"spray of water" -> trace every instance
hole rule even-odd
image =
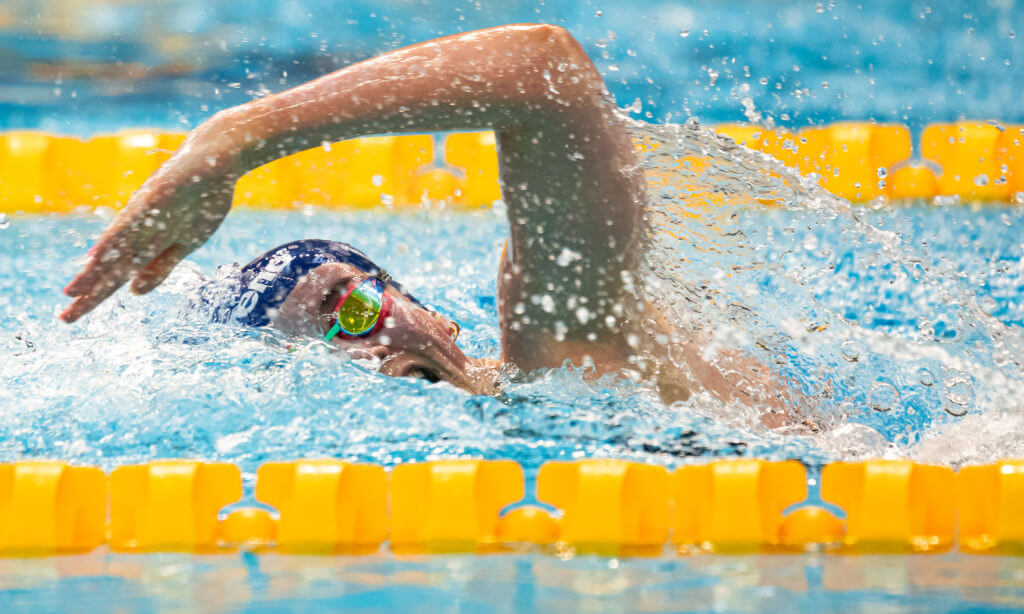
[[[235,461],[248,471],[264,460],[308,456],[331,456],[384,463],[468,455],[515,458],[529,469],[550,458],[613,456],[673,464],[692,458],[741,454],[810,460],[892,455],[953,464],[1021,455],[1022,340],[1019,315],[990,316],[998,289],[1024,278],[1017,247],[1008,261],[965,275],[960,265],[968,252],[947,236],[955,251],[942,257],[871,210],[849,205],[783,165],[693,124],[635,125],[636,138],[643,144],[650,199],[643,286],[675,326],[704,341],[705,355],[739,386],[760,385],[719,358],[729,349],[748,355],[792,391],[802,418],[811,418],[817,427],[767,428],[760,419],[767,408],[699,393],[667,408],[654,391],[636,382],[611,377],[594,381],[580,368],[555,369],[524,381],[509,381],[500,397],[473,397],[446,384],[386,377],[315,340],[285,339],[276,333],[213,323],[195,304],[196,293],[223,263],[246,260],[273,246],[302,236],[352,240],[426,301],[462,324],[460,343],[469,354],[496,358],[500,345],[495,304],[495,266],[507,229],[501,210],[467,214],[433,210],[399,214],[318,212],[234,212],[215,238],[153,294],[140,298],[119,294],[81,323],[69,328],[55,320],[62,285],[75,270],[75,260],[111,217],[13,218],[0,247],[0,384],[0,460],[54,457],[109,466],[161,457],[194,457]],[[919,209],[924,225],[941,225],[943,209]],[[1022,216],[1009,212],[1000,228],[1020,228]],[[1019,303],[1021,290],[1005,287],[1011,305]],[[989,288],[976,299],[979,283]]]
[[[820,442],[838,454],[905,454],[953,463],[989,455],[972,445],[960,445],[959,424],[1003,424],[1005,449],[1009,452],[1019,425],[1024,387],[1024,339],[1019,328],[1008,326],[982,308],[954,261],[925,258],[920,247],[894,232],[872,225],[868,210],[850,204],[819,187],[816,177],[803,175],[765,154],[748,149],[691,121],[685,124],[634,124],[635,137],[643,146],[650,201],[646,280],[649,293],[679,325],[710,340],[710,357],[718,347],[742,349],[775,372],[775,378],[798,388],[797,401],[823,431]],[[733,422],[745,412],[719,407],[716,419]]]

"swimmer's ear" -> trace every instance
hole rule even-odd
[[[179,262],[189,253],[182,244],[175,243],[162,252],[138,272],[130,287],[132,293],[138,295],[146,294],[162,283]]]

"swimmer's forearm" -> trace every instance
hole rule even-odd
[[[380,133],[474,129],[512,130],[525,127],[571,132],[574,126],[604,118],[612,106],[607,102],[603,81],[586,54],[563,28],[540,25],[515,25],[455,35],[390,52],[343,69],[296,88],[221,112],[197,130],[192,140],[217,143],[212,157],[230,159],[239,174],[278,158],[329,142]]]

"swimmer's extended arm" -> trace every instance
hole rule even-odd
[[[275,159],[328,142],[372,134],[467,129],[495,129],[498,138],[503,192],[511,225],[510,254],[503,264],[499,287],[505,357],[526,369],[559,365],[567,358],[623,359],[623,292],[632,277],[643,190],[630,137],[607,95],[601,77],[576,41],[562,28],[540,25],[515,25],[450,36],[397,50],[343,69],[299,87],[221,112],[193,131],[175,155],[145,182],[93,249],[83,269],[65,291],[76,299],[61,316],[71,322],[96,306],[131,277],[133,292],[147,292],[159,284],[180,260],[210,237],[230,207],[234,183],[243,173]]]

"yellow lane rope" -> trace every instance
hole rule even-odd
[[[792,132],[739,125],[719,125],[715,130],[751,148],[766,152],[804,173],[817,173],[824,188],[853,201],[957,196],[970,201],[1020,202],[1024,197],[1024,126],[1003,126],[991,122],[963,121],[926,126],[915,154],[909,130],[902,125],[844,122]],[[235,195],[237,204],[268,208],[290,208],[300,204],[344,208],[403,208],[429,201],[443,201],[454,207],[485,207],[500,198],[495,142],[493,132],[369,137],[325,145],[270,163],[249,173],[238,182]],[[47,213],[97,207],[119,208],[152,171],[168,158],[183,139],[185,134],[135,130],[83,139],[36,132],[0,132],[0,213]]]
[[[895,460],[830,463],[820,473],[820,498],[808,499],[808,472],[800,462],[731,459],[669,470],[660,466],[610,459],[547,462],[538,470],[535,499],[552,507],[524,504],[524,471],[510,460],[446,460],[398,465],[389,472],[380,466],[325,459],[264,463],[256,472],[254,497],[267,507],[233,505],[244,495],[240,469],[233,464],[170,460],[118,467],[110,472],[53,461],[25,461],[0,465],[0,556],[85,551],[104,545],[117,552],[187,551],[214,552],[237,547],[289,552],[376,552],[386,543],[395,552],[497,552],[532,545],[616,555],[661,554],[668,544],[683,555],[704,552],[801,552],[812,549],[837,553],[896,552],[942,552],[956,547],[968,553],[1024,554],[1024,461],[1008,461],[959,469]]]

